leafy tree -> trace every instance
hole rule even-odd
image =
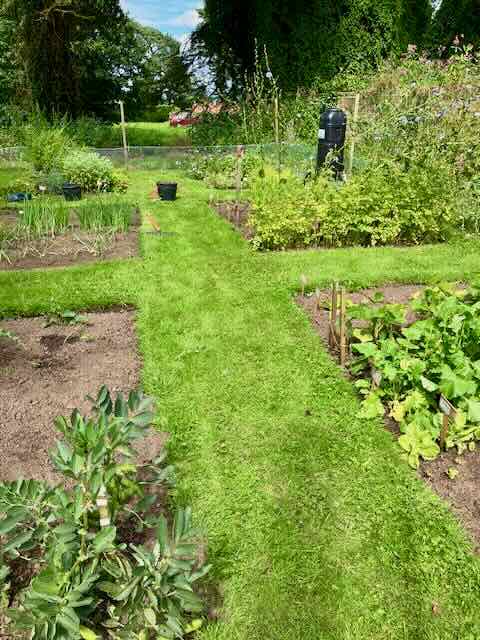
[[[432,40],[434,45],[449,46],[457,35],[461,37],[464,43],[478,45],[480,41],[480,3],[476,0],[443,0],[439,8],[434,17],[432,31]]]
[[[431,9],[429,0],[286,0],[280,3],[275,0],[206,0],[202,22],[193,35],[193,48],[196,55],[210,61],[218,88],[232,87],[234,91],[241,87],[245,73],[251,72],[255,64],[255,48],[266,48],[273,72],[282,88],[288,90],[310,85],[314,79],[332,77],[343,67],[350,64],[371,65],[390,53],[403,51],[409,43],[422,40],[429,25]]]
[[[177,105],[181,107],[186,106],[192,92],[192,83],[187,66],[181,54],[179,41],[151,27],[132,22],[133,37],[130,41],[130,56],[132,60],[132,67],[129,74],[126,98],[130,113],[140,114],[146,111],[155,109],[159,104]]]
[[[120,6],[119,0],[4,0],[5,15],[15,22],[15,39],[14,46],[17,57],[17,67],[24,66],[26,78],[32,93],[32,101],[48,112],[68,113],[74,117],[82,112],[85,100],[82,96],[82,76],[87,68],[89,73],[95,73],[99,66],[91,66],[92,59],[98,63],[100,49],[111,47],[118,33],[123,31],[127,23],[127,19]],[[86,51],[92,55],[91,59],[85,55]]]

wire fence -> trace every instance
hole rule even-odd
[[[218,157],[235,155],[238,145],[226,145],[224,146],[192,147],[172,147],[142,146],[128,147],[127,164],[129,169],[162,169],[166,170],[184,168],[190,163],[195,163],[199,157]],[[255,145],[242,145],[246,156],[256,156],[279,171],[287,169],[297,175],[304,175],[313,168],[316,155],[316,146],[304,144],[270,143]],[[125,149],[121,148],[103,148],[89,149],[102,157],[110,159],[115,166],[125,166]],[[23,147],[7,147],[0,149],[0,160],[10,163],[22,162],[23,157]]]

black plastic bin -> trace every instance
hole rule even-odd
[[[17,193],[13,193],[7,194],[6,198],[7,202],[11,203],[27,201],[32,199],[32,195],[31,193],[19,192],[15,192]]]
[[[172,201],[176,199],[177,189],[177,183],[167,183],[157,182],[157,186],[158,194],[161,200]]]
[[[81,188],[78,184],[68,183],[64,183],[62,189],[65,200],[69,201],[80,200],[82,196]]]

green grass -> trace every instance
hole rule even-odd
[[[189,129],[185,127],[170,127],[168,122],[161,123],[139,122],[129,122],[127,125],[127,139],[128,145],[132,147],[139,146],[163,146],[170,147],[190,145]],[[90,132],[90,136],[95,135],[88,143],[92,146],[96,146],[106,148],[116,148],[122,146],[122,134],[120,125],[115,124],[111,125],[99,125],[96,131]]]
[[[0,166],[0,194],[3,194],[4,190],[11,184],[15,181],[21,179],[25,177],[25,170],[19,167],[11,166],[7,163],[5,163],[5,166]]]
[[[142,201],[145,210],[155,215],[164,231],[177,231],[177,236],[143,235],[143,260],[51,271],[0,273],[0,313],[24,315],[105,306],[118,302],[136,304],[140,348],[144,358],[143,384],[158,399],[159,413],[171,434],[170,453],[178,468],[178,500],[192,502],[198,522],[207,530],[214,579],[221,584],[226,605],[222,621],[201,633],[203,640],[473,640],[480,637],[478,609],[480,566],[466,535],[446,507],[402,461],[396,443],[378,420],[362,421],[357,418],[359,402],[350,384],[326,353],[303,312],[291,300],[303,272],[313,288],[334,279],[348,280],[358,286],[388,281],[426,282],[471,279],[477,274],[478,241],[418,248],[346,250],[254,255],[227,223],[217,218],[207,205],[208,192],[202,185],[179,176],[179,200],[171,204],[146,200],[158,173],[138,172],[130,195]],[[432,603],[439,605],[440,615],[432,615]]]
[[[130,122],[127,128],[129,146],[190,146],[189,127],[171,127],[168,122],[161,123],[139,122]]]

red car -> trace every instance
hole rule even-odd
[[[190,112],[184,111],[186,112],[182,112],[174,113],[170,114],[169,120],[170,126],[174,127],[181,126],[187,126],[195,124],[199,121],[199,118],[195,116]]]

